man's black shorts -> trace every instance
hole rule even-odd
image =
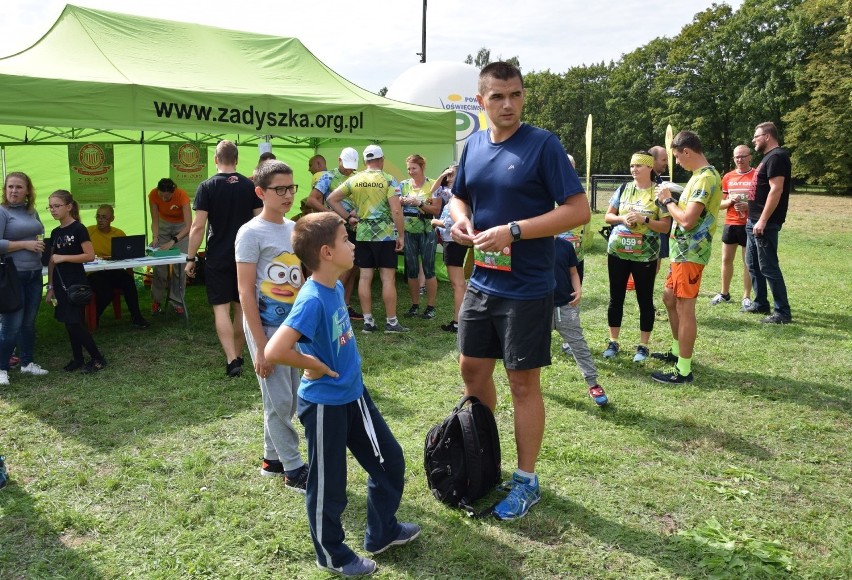
[[[465,294],[459,313],[458,341],[460,353],[470,357],[503,360],[505,368],[509,370],[528,370],[551,365],[550,351],[553,309],[553,293],[541,299],[531,300],[509,299],[488,295],[470,286]]]
[[[446,266],[457,267],[463,267],[464,265],[465,258],[470,247],[453,242],[448,242],[444,247],[444,255],[443,259]]]
[[[725,224],[723,229],[722,242],[729,245],[736,244],[742,247],[746,247],[747,237],[745,229],[745,225],[729,225]]]
[[[396,269],[398,261],[397,255],[395,251],[396,242],[392,240],[376,242],[358,241],[355,247],[355,265],[361,268],[391,268]]]
[[[209,305],[215,305],[226,304],[239,301],[239,296],[237,282],[236,263],[232,261],[224,263],[219,263],[211,264],[208,260],[205,264],[205,272],[206,288]]]

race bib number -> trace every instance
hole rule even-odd
[[[618,232],[617,235],[615,249],[617,253],[638,254],[642,253],[643,234],[639,233],[626,233]]]
[[[576,252],[581,249],[582,241],[580,237],[572,232],[565,235],[564,239],[569,242],[574,246]]]
[[[501,251],[491,252],[486,252],[474,247],[474,264],[479,267],[504,271],[511,271],[511,245],[504,247]],[[474,235],[480,233],[475,231]]]

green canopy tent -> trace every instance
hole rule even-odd
[[[332,169],[342,146],[361,148],[371,142],[381,143],[386,155],[386,169],[402,178],[407,154],[417,152],[430,159],[430,169],[437,172],[452,161],[455,132],[455,113],[381,98],[345,80],[318,60],[298,39],[275,37],[165,20],[152,19],[67,5],[54,25],[34,46],[0,60],[0,151],[4,173],[21,169],[31,175],[38,192],[40,209],[46,205],[46,195],[57,188],[69,188],[67,144],[93,142],[114,144],[116,225],[131,234],[148,231],[146,194],[169,170],[168,143],[189,142],[208,146],[208,174],[216,173],[212,161],[213,145],[225,137],[240,145],[240,171],[250,175],[257,159],[259,143],[269,143],[274,153],[294,167],[301,198],[311,189],[306,160],[316,152],[325,155]],[[94,224],[91,213],[84,213],[83,222]],[[47,228],[51,227],[50,215],[42,211]]]

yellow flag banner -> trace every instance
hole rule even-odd
[[[586,186],[585,186],[587,198],[591,195],[591,162],[592,140],[592,133],[593,121],[592,114],[588,114],[585,138],[586,152]],[[583,250],[587,250],[591,248],[593,243],[593,237],[590,233],[590,223],[583,225],[581,244]]]
[[[68,144],[70,186],[71,192],[81,209],[91,209],[103,204],[115,205],[115,197],[114,150],[112,144],[106,143]]]
[[[184,189],[189,195],[192,200],[199,184],[207,178],[207,145],[199,145],[188,143],[169,143],[169,176],[179,188]]]
[[[665,137],[665,146],[667,151],[668,161],[668,168],[670,181],[674,181],[673,176],[674,176],[673,153],[672,147],[673,135],[673,129],[670,123],[667,127]]]

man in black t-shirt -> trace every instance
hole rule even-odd
[[[777,254],[779,232],[786,218],[791,186],[791,162],[788,152],[780,147],[777,129],[772,122],[758,124],[755,130],[753,140],[756,151],[764,155],[756,170],[748,205],[746,260],[753,286],[754,298],[748,312],[768,314],[761,322],[770,324],[786,324],[792,320],[786,287]],[[772,293],[774,301],[774,312],[770,313],[767,284]]]
[[[193,206],[195,217],[190,230],[186,274],[191,277],[195,276],[196,256],[206,229],[205,277],[208,300],[213,309],[216,331],[226,357],[226,375],[233,377],[241,374],[243,360],[242,356],[245,340],[237,283],[235,256],[235,242],[237,233],[241,226],[261,212],[263,202],[256,196],[253,182],[236,171],[238,153],[236,145],[229,141],[222,141],[217,145],[214,159],[218,173],[200,184],[197,190]]]

